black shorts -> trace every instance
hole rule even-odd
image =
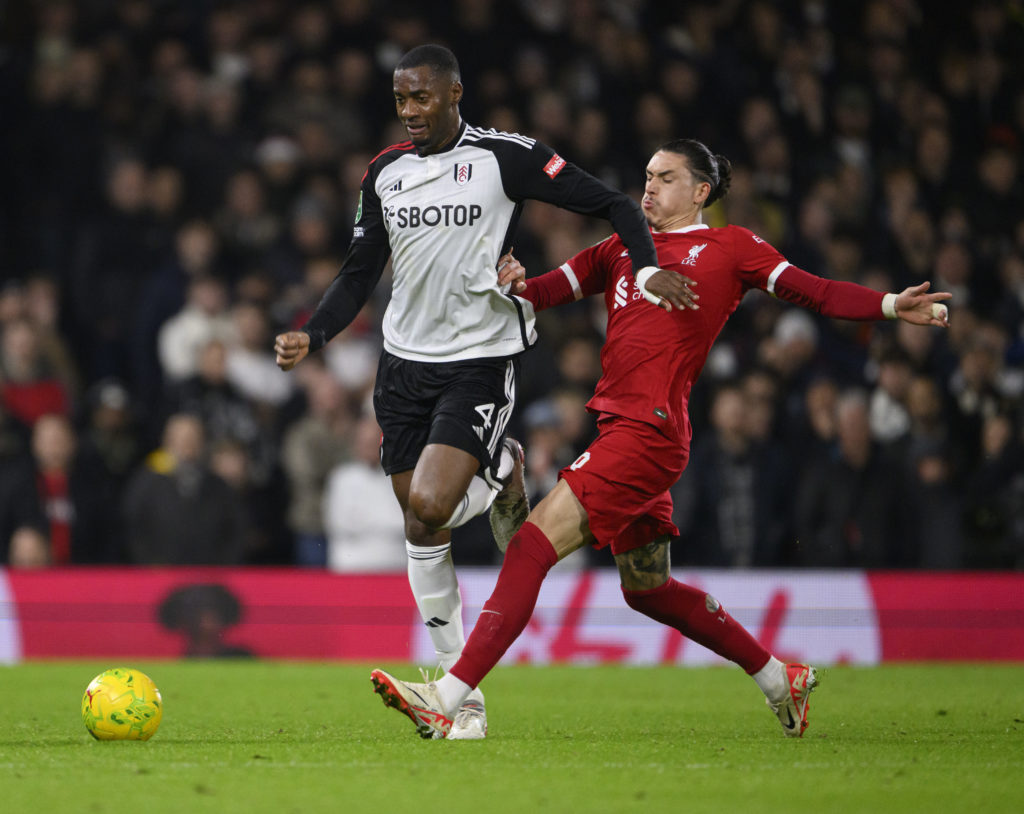
[[[431,443],[445,444],[467,452],[479,460],[485,477],[499,487],[494,476],[500,457],[502,441],[515,404],[516,384],[519,372],[518,357],[488,358],[448,362],[427,363],[402,359],[384,351],[381,356],[374,391],[374,408],[382,433],[381,462],[387,475],[414,469],[424,447]]]

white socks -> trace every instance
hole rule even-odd
[[[494,488],[480,476],[473,476],[466,493],[455,509],[452,515],[441,528],[446,529],[459,527],[471,519],[481,514],[489,508],[499,490]]]
[[[447,673],[435,682],[439,698],[446,713],[450,715],[457,711],[468,697],[472,694],[480,695],[478,699],[482,704],[483,697],[479,690],[474,691],[470,686],[450,673]]]
[[[462,603],[455,571],[450,552],[450,543],[439,546],[415,546],[407,541],[408,565],[408,576],[411,589],[422,618],[427,626],[441,666],[446,672],[458,660],[465,642],[462,617]]]
[[[465,494],[451,516],[441,528],[446,529],[456,528],[460,526],[489,509],[500,489],[495,487],[488,481],[478,475],[473,477]],[[500,456],[497,477],[499,481],[507,479],[517,461],[503,444]]]
[[[447,711],[457,710],[470,694],[482,704],[484,695],[447,672],[458,660],[465,644],[460,593],[450,550],[450,543],[438,546],[418,546],[406,541],[409,583],[422,619],[428,628],[440,665],[446,674],[436,682],[442,703]],[[481,514],[489,508],[500,490],[481,477],[474,475],[464,496],[449,519],[442,528],[454,528]],[[507,478],[516,462],[511,453],[503,446],[497,474],[500,479]]]
[[[771,703],[778,703],[786,698],[790,690],[789,682],[785,664],[772,656],[764,668],[751,676]]]

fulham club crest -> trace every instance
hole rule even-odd
[[[468,183],[472,174],[472,163],[457,163],[454,168],[454,179],[458,185],[462,186]]]

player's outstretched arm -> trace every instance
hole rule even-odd
[[[774,282],[774,293],[769,285],[766,290],[783,300],[818,312],[827,317],[860,321],[873,321],[883,318],[891,320],[902,319],[912,324],[948,327],[948,309],[941,302],[951,299],[952,294],[948,292],[929,293],[930,283],[926,282],[910,287],[899,293],[883,293],[853,282],[830,280],[816,276],[794,266],[786,265]]]
[[[276,356],[276,364],[284,371],[290,370],[308,355],[310,346],[310,335],[302,330],[278,335],[275,339],[274,349]]]
[[[952,294],[948,292],[927,293],[931,284],[927,281],[916,286],[908,287],[898,294],[888,295],[883,301],[883,311],[886,311],[890,303],[896,317],[912,324],[949,327],[948,308],[941,303],[952,298]]]

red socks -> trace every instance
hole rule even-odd
[[[541,585],[548,572],[556,563],[558,558],[550,541],[538,527],[527,521],[509,543],[494,591],[487,601],[465,646],[461,658],[448,672],[475,689],[483,678],[497,663],[526,626],[535,607]]]
[[[766,665],[771,654],[756,641],[750,633],[731,617],[714,598],[702,591],[679,582],[670,577],[667,583],[655,589],[643,591],[622,590],[627,604],[634,609],[664,624],[675,628],[687,637],[740,666],[749,674],[754,674]]]
[[[459,660],[448,672],[474,689],[497,663],[526,626],[535,607],[541,585],[548,572],[557,563],[557,556],[550,541],[537,526],[527,522],[511,540],[494,591],[486,603]],[[708,594],[670,578],[664,585],[649,591],[623,591],[627,605],[664,624],[675,628],[687,637],[740,666],[751,675],[762,669],[770,660],[770,653],[762,646]]]

